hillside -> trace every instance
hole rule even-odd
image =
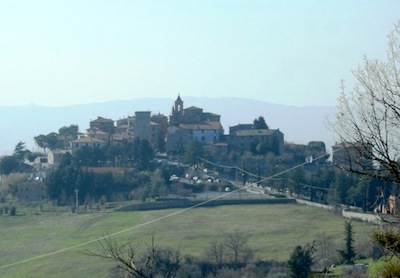
[[[169,116],[175,98],[141,98],[139,99],[121,100],[109,102],[57,107],[48,107],[31,104],[22,106],[0,106],[0,115],[3,120],[0,124],[2,132],[0,147],[0,154],[10,154],[19,141],[24,141],[30,150],[34,147],[33,137],[40,134],[46,134],[54,131],[57,132],[60,127],[78,123],[80,131],[84,132],[89,126],[89,122],[100,116],[116,120],[131,115],[136,111],[150,111],[154,113],[161,113]],[[313,140],[324,141],[329,149],[334,141],[330,132],[324,125],[325,116],[334,114],[335,106],[311,106],[301,107],[289,106],[242,98],[225,98],[183,97],[184,107],[195,106],[203,108],[204,112],[211,112],[221,115],[221,121],[227,134],[230,126],[242,123],[251,123],[257,116],[263,116],[270,128],[279,129],[285,134],[285,141],[299,143],[307,143]]]
[[[163,248],[169,247],[175,250],[178,246],[182,255],[201,256],[208,245],[213,239],[221,243],[229,232],[236,231],[248,236],[250,247],[254,250],[257,259],[268,260],[286,261],[295,246],[316,240],[322,235],[328,235],[334,240],[332,252],[341,247],[343,242],[343,218],[329,211],[307,206],[306,205],[268,205],[224,206],[212,208],[199,208],[182,211],[176,210],[167,210],[102,213],[72,214],[66,211],[62,213],[41,213],[39,207],[30,209],[30,213],[38,211],[37,215],[22,215],[18,217],[3,217],[0,229],[2,236],[0,243],[0,272],[2,277],[81,277],[83,272],[85,277],[106,277],[111,264],[103,259],[86,255],[89,251],[100,253],[100,244],[96,239],[110,235],[122,244],[131,239],[138,248],[142,247],[151,240],[151,235],[155,235],[156,245]],[[370,233],[377,227],[367,223],[354,221],[355,246],[359,247],[368,246]]]

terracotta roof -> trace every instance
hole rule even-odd
[[[88,131],[87,129],[88,133],[93,134],[97,134],[101,135],[101,134],[105,135],[108,134],[108,133],[98,129],[88,129]]]
[[[133,127],[126,124],[122,124],[124,125],[120,125],[115,128],[118,129],[126,129],[130,127]]]
[[[113,120],[104,118],[103,117],[99,117],[95,120],[91,121],[92,122],[108,122],[106,123],[111,122],[115,122]]]
[[[104,141],[102,140],[90,137],[83,137],[76,139],[69,142],[76,143],[86,143],[93,142],[104,143]]]
[[[209,112],[205,112],[202,114],[212,116],[220,116],[220,115],[215,113]]]
[[[203,109],[198,107],[192,106],[189,107],[184,109],[185,110],[203,110]]]
[[[222,129],[222,126],[220,122],[205,122],[207,123],[193,124],[181,124],[178,126],[182,129],[199,130],[209,130]]]
[[[280,130],[270,129],[252,129],[250,130],[239,130],[234,133],[235,136],[267,136],[272,135],[278,131]]]

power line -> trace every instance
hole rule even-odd
[[[240,191],[246,188],[239,188],[241,189],[234,190],[208,200],[202,202],[181,210],[177,211],[155,219],[149,221],[135,226],[130,227],[108,235],[104,236],[85,242],[69,247],[58,250],[41,255],[27,259],[19,261],[9,264],[0,266],[0,270],[1,269],[21,264],[58,254],[67,251],[81,247],[95,242],[103,240],[106,238],[114,236],[142,227],[146,226],[151,224],[182,213],[194,208],[199,207],[203,205],[218,199],[222,198],[231,194]]]
[[[64,252],[71,250],[103,240],[107,238],[119,235],[151,224],[180,214],[208,203],[222,198],[234,193],[247,189],[249,185],[239,188],[202,202],[189,207],[157,218],[144,223],[121,230],[106,236],[104,236],[91,240],[72,246],[68,247],[44,254],[30,258],[18,261],[8,264],[0,266],[0,269],[4,269],[10,267],[18,265],[37,260],[43,258],[52,256]],[[305,162],[265,178],[257,182],[258,183],[271,179],[298,168],[303,166],[310,162]],[[225,168],[237,169],[243,171],[245,170],[235,166],[220,165],[204,159],[205,158],[199,158],[210,163],[213,163],[213,165]],[[313,159],[316,160],[323,158],[327,155],[324,155]]]

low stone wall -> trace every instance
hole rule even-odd
[[[375,223],[376,224],[380,224],[382,219],[381,218],[379,215],[374,214],[362,213],[347,211],[343,210],[342,213],[343,217],[351,219],[355,219],[367,222]]]
[[[308,201],[300,199],[296,199],[296,201],[298,204],[302,204],[315,207],[331,210],[334,208],[331,206],[318,203]]]
[[[281,198],[283,199],[246,199],[222,200],[202,201],[178,200],[158,202],[146,203],[128,206],[117,209],[116,211],[139,211],[152,210],[169,209],[178,208],[201,207],[209,207],[227,205],[232,205],[271,204],[296,204],[296,199]]]
[[[220,199],[208,201],[195,201],[183,199],[166,200],[127,206],[116,209],[116,211],[141,211],[152,210],[171,209],[178,208],[201,207],[226,206],[227,205],[241,205],[274,204],[301,204],[329,210],[333,210],[332,206],[321,204],[299,199],[283,198],[277,198],[275,199]],[[349,211],[342,209],[342,217],[350,219],[354,219],[377,224],[381,224],[381,219],[379,215]]]
[[[382,219],[379,215],[367,213],[358,212],[350,211],[343,209],[342,210],[342,215],[344,218],[360,220],[361,221],[373,223],[378,224],[380,224]],[[298,204],[302,204],[306,205],[325,209],[332,210],[334,209],[333,206],[326,205],[312,202],[304,200],[299,199],[295,199]]]

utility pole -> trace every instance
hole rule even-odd
[[[78,213],[78,205],[79,207],[78,198],[78,189],[76,189],[74,190],[75,196],[75,212]]]

